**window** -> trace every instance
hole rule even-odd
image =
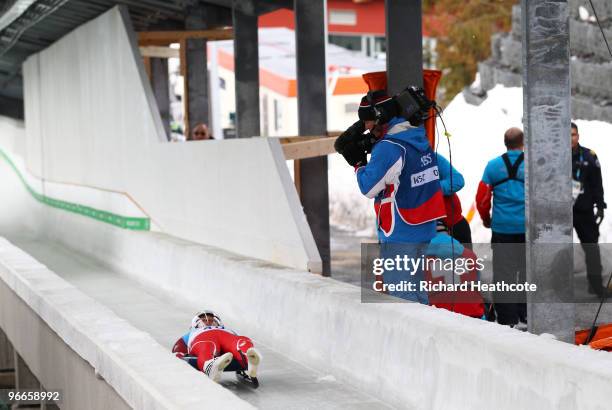
[[[349,25],[354,26],[357,22],[356,12],[353,10],[346,10],[332,9],[329,13],[329,24],[338,25]]]
[[[220,77],[219,78],[219,85],[220,89],[226,89],[226,83],[225,79],[224,79]]]
[[[375,40],[375,54],[384,53],[386,52],[386,37],[376,37]]]
[[[269,128],[268,107],[268,96],[267,94],[263,94],[261,101],[262,107],[261,111],[262,121],[262,136],[268,136],[269,134]]]
[[[275,132],[279,131],[281,127],[282,117],[282,108],[278,100],[274,98],[273,102],[274,110],[274,126]]]
[[[348,103],[346,104],[345,105],[345,113],[348,114],[352,114],[357,113],[359,105],[360,104],[354,103]]]
[[[339,35],[329,35],[329,43],[351,50],[356,51],[361,51],[362,47],[362,43],[361,36]]]

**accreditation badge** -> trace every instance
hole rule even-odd
[[[580,181],[572,180],[572,194],[573,202],[577,201],[578,196],[584,192],[582,184]]]

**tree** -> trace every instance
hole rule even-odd
[[[491,36],[494,32],[503,31],[509,31],[511,25],[512,7],[517,0],[423,0],[423,7],[425,14],[433,13],[445,17],[446,24],[441,28],[433,31],[434,35],[438,40],[436,50],[438,56],[437,65],[444,73],[441,82],[440,87],[444,92],[443,102],[447,102],[473,81],[475,77],[478,62],[483,61],[489,57],[491,50]]]

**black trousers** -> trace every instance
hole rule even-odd
[[[463,216],[462,219],[454,225],[452,227],[451,236],[462,244],[467,248],[472,249],[472,243],[471,230],[469,224]]]
[[[600,251],[598,243],[599,235],[599,228],[595,221],[595,216],[592,211],[580,212],[582,211],[573,211],[573,224],[585,254],[587,273],[587,278],[590,286],[596,293],[600,293],[603,289],[602,280],[602,269]]]
[[[522,283],[526,281],[526,261],[525,234],[504,234],[493,231],[491,240],[493,255],[493,281],[496,283],[500,282],[513,283]],[[527,312],[525,292],[495,292],[493,296],[498,323],[505,325],[514,325],[521,321],[526,322]]]

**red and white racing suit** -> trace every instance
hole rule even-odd
[[[197,357],[197,369],[202,370],[206,361],[228,352],[232,353],[235,360],[245,369],[249,366],[246,360],[246,353],[249,348],[254,347],[252,341],[247,337],[238,335],[234,332],[221,326],[209,326],[204,328],[197,328],[193,329],[177,340],[172,350],[179,358],[188,355]]]

